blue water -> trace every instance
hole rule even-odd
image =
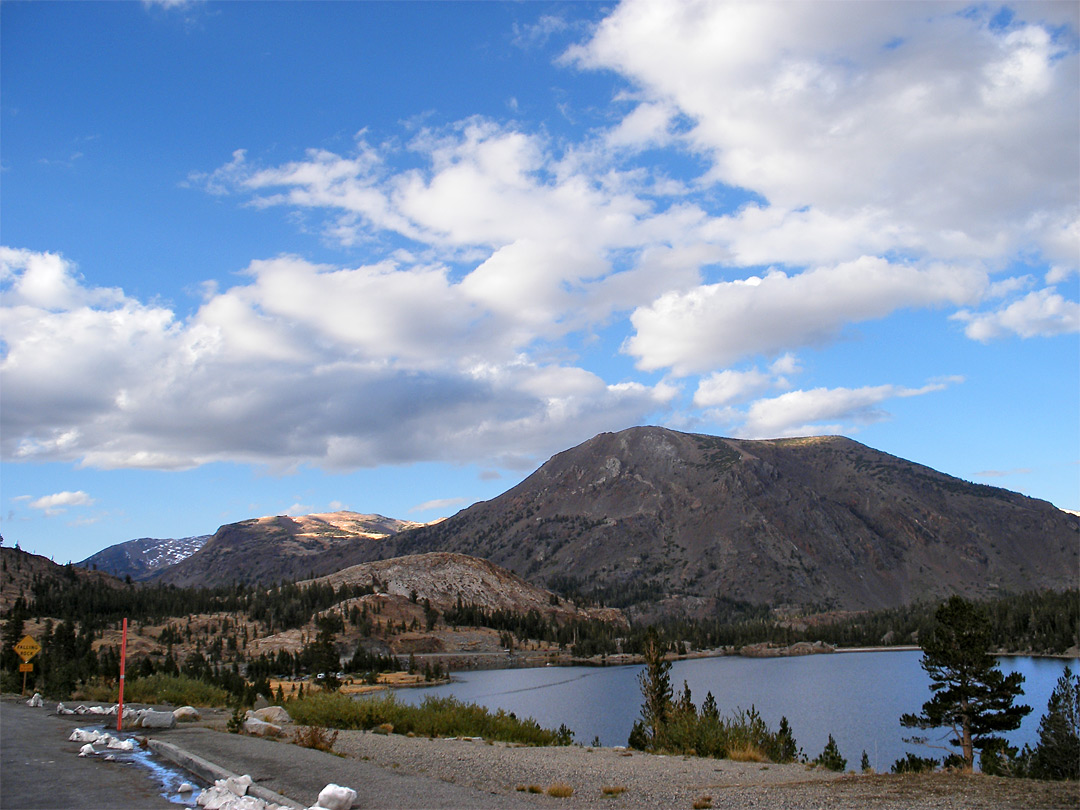
[[[850,769],[857,769],[864,749],[873,767],[882,772],[909,751],[922,756],[941,757],[941,751],[902,742],[913,730],[901,728],[898,717],[907,712],[919,712],[923,703],[930,699],[929,679],[920,666],[920,651],[878,651],[785,658],[759,658],[725,657],[673,662],[670,678],[677,695],[686,681],[698,707],[710,690],[723,714],[755,706],[773,730],[783,716],[787,717],[798,743],[809,758],[818,756],[832,733]],[[597,736],[604,746],[625,745],[641,704],[637,665],[601,668],[571,667],[456,672],[452,684],[426,689],[398,690],[397,698],[406,703],[419,703],[428,695],[447,696],[536,719],[543,727],[557,728],[563,723],[574,732],[576,742],[588,744]],[[1005,673],[1016,671],[1025,675],[1023,702],[1034,708],[1018,730],[1007,735],[1014,745],[1035,744],[1040,716],[1045,712],[1047,701],[1066,664],[1080,672],[1080,661],[1007,656],[999,661]]]

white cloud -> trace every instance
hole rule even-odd
[[[459,506],[467,502],[467,499],[460,497],[455,497],[451,498],[447,498],[430,500],[412,507],[408,511],[411,513],[425,512],[435,510],[444,511],[452,507]]]
[[[924,268],[893,264],[881,258],[867,257],[843,264],[816,268],[793,276],[774,270],[764,276],[700,286],[685,293],[666,293],[650,306],[637,309],[630,318],[637,332],[627,340],[625,351],[638,358],[638,365],[646,371],[670,367],[678,376],[731,365],[754,355],[772,356],[794,347],[820,344],[833,338],[845,324],[882,317],[905,307],[964,303],[978,300],[987,282],[985,273],[973,268],[936,265]]]
[[[4,459],[78,461],[90,466],[177,469],[224,459],[286,468],[305,462],[334,470],[423,460],[480,461],[526,466],[600,431],[633,425],[669,405],[674,391],[668,385],[609,384],[592,372],[568,365],[539,362],[517,351],[508,325],[490,317],[439,267],[381,265],[348,269],[313,265],[291,256],[254,263],[248,268],[246,282],[225,290],[208,287],[202,308],[184,321],[162,307],[146,307],[114,290],[107,309],[80,304],[102,298],[96,290],[81,285],[64,259],[39,255],[6,266],[3,282],[9,290],[22,290],[24,275],[40,261],[58,261],[62,277],[50,288],[62,290],[76,308],[50,311],[26,303],[26,296],[4,294],[0,335],[7,352],[0,362],[5,394],[0,423]]]
[[[64,491],[34,499],[28,504],[31,508],[43,511],[48,516],[53,516],[64,513],[69,507],[86,506],[93,505],[96,501],[85,492],[81,491]]]
[[[745,371],[727,370],[715,373],[701,380],[694,395],[693,404],[698,408],[728,405],[748,399],[768,389],[773,383],[772,378],[756,369]]]
[[[773,398],[757,400],[742,414],[743,422],[737,433],[747,438],[762,438],[845,433],[888,418],[888,413],[880,406],[889,399],[911,397],[942,390],[948,385],[945,381],[931,383],[916,389],[893,385],[870,386],[858,388],[822,388],[792,391]]]
[[[1051,288],[1031,292],[1031,293],[993,312],[975,313],[965,310],[955,313],[952,318],[966,323],[965,332],[970,338],[984,342],[1014,334],[1024,338],[1043,337],[1080,332],[1080,304],[1067,300]]]
[[[1075,12],[1053,11],[1054,21],[1042,23],[1046,7],[1021,3],[1009,28],[992,27],[993,8],[907,3],[657,2],[626,0],[599,25],[593,37],[567,54],[582,67],[612,69],[634,81],[643,105],[672,105],[694,121],[688,141],[713,160],[712,177],[731,186],[752,189],[766,199],[780,222],[803,210],[807,221],[834,222],[854,249],[865,251],[867,243],[892,241],[897,249],[935,250],[943,258],[998,255],[1031,241],[1057,253],[1041,226],[1048,219],[1076,220],[1080,158],[1076,148],[1077,49]],[[768,252],[767,231],[755,246],[751,234],[739,234],[740,254]],[[805,258],[809,263],[849,258],[823,239],[824,254]],[[1073,232],[1071,262],[1076,263],[1077,242]]]

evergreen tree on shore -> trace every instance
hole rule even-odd
[[[905,714],[899,720],[904,727],[921,729],[950,728],[954,735],[948,743],[959,748],[964,770],[973,771],[975,750],[1000,747],[1004,740],[997,733],[1016,729],[1031,710],[1030,706],[1013,704],[1022,693],[1023,676],[1019,673],[1003,674],[990,652],[990,639],[987,619],[981,608],[955,595],[942,605],[935,614],[936,627],[923,644],[922,668],[930,675],[933,697],[923,705],[921,714]],[[928,744],[928,737],[911,737],[908,742]]]

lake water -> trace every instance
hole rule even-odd
[[[677,695],[686,681],[699,708],[708,691],[712,691],[722,714],[754,705],[774,731],[785,714],[801,749],[812,759],[822,751],[831,732],[851,769],[857,769],[864,749],[875,770],[886,771],[909,751],[922,756],[941,757],[941,751],[902,742],[916,730],[902,729],[898,717],[907,712],[919,713],[924,702],[930,699],[929,679],[920,666],[921,651],[874,651],[777,658],[723,657],[672,662],[671,681]],[[419,703],[428,695],[453,696],[460,700],[535,718],[541,726],[554,729],[564,724],[574,731],[576,743],[590,744],[596,736],[604,746],[625,745],[642,703],[637,677],[644,666],[568,667],[455,672],[452,684],[426,689],[398,690],[397,698],[406,703]],[[1080,672],[1080,660],[1004,657],[999,660],[1002,672],[1021,672],[1025,677],[1023,702],[1033,708],[1020,729],[1007,735],[1013,744],[1036,743],[1038,724],[1053,688],[1067,664]],[[941,729],[928,732],[948,739]]]

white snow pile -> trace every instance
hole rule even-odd
[[[134,751],[136,747],[135,740],[131,739],[122,740],[103,731],[91,730],[76,728],[69,737],[69,741],[87,743],[80,752],[80,756],[96,753],[92,748],[92,744],[103,745],[110,749],[124,751]]]
[[[117,704],[108,707],[98,706],[92,706],[88,707],[81,704],[73,709],[65,706],[62,702],[57,704],[56,711],[57,715],[75,715],[116,716],[119,708]],[[128,707],[124,709],[123,716],[125,720],[135,717],[138,713],[137,711]]]
[[[91,730],[75,728],[69,737],[69,741],[94,743],[103,737],[110,737],[107,733],[95,730]]]
[[[253,782],[249,775],[216,780],[214,786],[202,791],[195,804],[208,810],[288,810],[280,805],[262,800],[254,796],[247,795],[247,791]]]
[[[307,810],[349,810],[357,797],[357,792],[350,788],[340,786],[332,783],[325,786],[320,793],[316,804]]]
[[[43,701],[42,697],[40,693],[35,693],[27,702],[27,706],[38,708],[43,707]]]
[[[98,754],[91,743],[85,743],[80,750],[78,756],[85,757]]]
[[[216,780],[214,786],[203,791],[196,801],[197,805],[208,810],[287,810],[280,805],[262,800],[246,793],[253,782],[249,775]],[[320,793],[317,802],[307,810],[349,810],[357,796],[357,792],[350,788],[328,783]]]

